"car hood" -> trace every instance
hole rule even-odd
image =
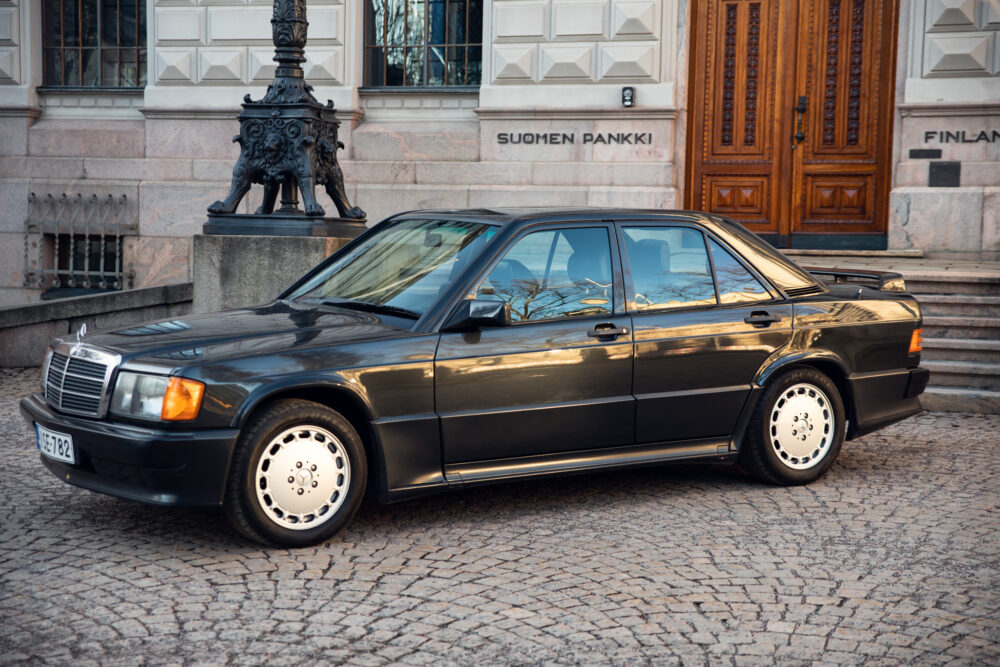
[[[257,355],[299,347],[312,347],[406,335],[408,320],[333,307],[282,302],[261,306],[157,321],[111,331],[102,331],[86,335],[81,342],[121,354],[124,360],[142,360],[162,365],[185,366],[251,354]]]

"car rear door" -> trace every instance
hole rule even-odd
[[[634,439],[634,399],[632,395],[632,325],[625,309],[614,226],[602,223],[531,227],[512,240],[472,290],[476,297],[508,301],[512,311],[512,325],[469,332],[442,333],[435,361],[435,399],[440,421],[445,465],[632,444]]]
[[[636,399],[636,439],[638,443],[666,442],[731,435],[741,413],[757,371],[774,351],[788,343],[792,332],[792,310],[762,278],[720,241],[693,225],[621,221],[617,226],[625,273],[626,303],[632,317],[635,345],[634,392]]]

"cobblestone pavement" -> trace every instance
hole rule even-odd
[[[769,488],[722,467],[680,466],[512,484],[455,492],[389,507],[365,506],[350,528],[324,546],[299,550],[267,550],[238,540],[217,512],[152,508],[95,494],[60,483],[39,465],[32,433],[16,412],[16,398],[33,390],[38,371],[0,371],[0,630],[0,662],[297,664],[310,662],[372,664],[612,663],[616,664],[837,662],[996,664],[1000,659],[1000,465],[1000,417],[929,413],[846,445],[839,462],[825,479],[806,488]]]

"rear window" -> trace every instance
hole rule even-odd
[[[728,239],[733,247],[740,254],[776,286],[784,290],[820,285],[814,277],[782,254],[762,239],[738,224],[723,218],[712,216],[709,220],[728,234]]]

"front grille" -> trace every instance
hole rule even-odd
[[[102,416],[108,381],[112,364],[91,360],[107,358],[110,363],[116,356],[94,350],[76,347],[65,351],[68,353],[54,352],[49,364],[45,385],[45,396],[48,402],[57,409],[71,413],[90,416]],[[76,355],[85,355],[92,358],[86,359]]]

